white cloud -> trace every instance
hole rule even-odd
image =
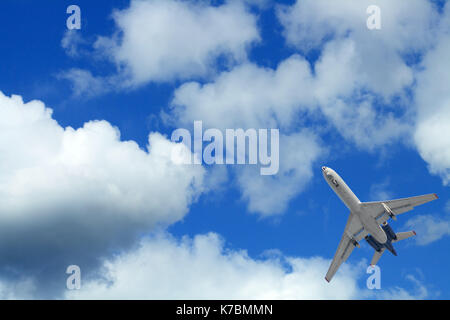
[[[73,68],[66,71],[60,72],[57,76],[58,79],[63,79],[68,80],[71,84],[74,97],[79,97],[88,98],[109,92],[114,88],[118,80],[118,77],[103,77],[95,76],[89,71],[77,68]]]
[[[148,151],[142,150],[134,141],[121,141],[119,131],[106,121],[90,121],[80,129],[62,128],[52,117],[52,110],[47,108],[39,101],[23,102],[20,96],[7,97],[0,92],[0,160],[0,206],[2,210],[0,217],[0,264],[4,273],[12,268],[21,274],[49,268],[63,268],[72,263],[83,265],[88,269],[112,249],[116,250],[131,245],[139,234],[148,232],[159,225],[165,226],[183,218],[188,211],[189,206],[201,194],[204,171],[201,166],[183,166],[172,163],[171,154],[174,144],[158,133],[150,133]],[[55,276],[48,270],[47,277]]]
[[[286,209],[290,200],[302,192],[307,185],[311,181],[315,169],[319,170],[319,166],[314,167],[318,158],[324,155],[326,149],[321,144],[317,136],[311,132],[305,130],[291,135],[280,135],[280,166],[278,174],[271,176],[261,176],[258,169],[249,166],[240,169],[236,171],[238,185],[241,190],[243,199],[248,200],[248,210],[251,212],[256,212],[264,216],[283,213]]]
[[[383,181],[379,183],[375,183],[370,186],[370,192],[369,190],[370,198],[373,201],[377,201],[393,199],[394,195],[389,191],[390,181],[390,180],[391,179],[387,178]]]
[[[385,105],[380,100],[379,91],[368,92],[368,79],[372,79],[372,74],[365,74],[360,69],[364,55],[356,49],[357,45],[355,40],[349,39],[343,39],[330,42],[326,44],[319,59],[316,63],[315,68],[316,77],[314,82],[313,93],[314,98],[319,107],[321,112],[326,118],[346,140],[353,141],[360,149],[372,150],[378,147],[395,142],[405,137],[411,129],[411,121],[407,107],[401,104]],[[400,90],[395,92],[402,94]],[[402,86],[396,89],[401,90]]]
[[[419,54],[427,50],[433,43],[437,29],[438,14],[436,8],[427,0],[416,0],[407,2],[395,1],[345,1],[308,0],[295,2],[292,6],[279,6],[277,12],[284,29],[284,35],[288,44],[303,52],[308,52],[313,49],[322,51],[315,66],[316,81],[314,94],[320,105],[321,110],[343,136],[347,139],[353,141],[361,148],[370,150],[400,140],[407,140],[413,126],[414,108],[411,107],[412,102],[406,90],[414,85],[414,63],[408,65],[406,57]],[[369,30],[366,26],[366,7],[376,4],[381,8],[382,30]]]
[[[250,13],[242,1],[229,1],[219,6],[212,6],[205,2],[201,2],[170,0],[133,0],[129,8],[119,11],[115,11],[113,15],[117,28],[116,34],[111,37],[100,37],[95,45],[98,50],[102,51],[113,60],[128,77],[128,82],[121,85],[132,86],[139,85],[151,81],[168,81],[198,77],[209,76],[215,69],[215,63],[218,58],[223,58],[232,64],[246,59],[246,50],[253,43],[259,40],[259,34],[256,23],[256,17]]]
[[[230,71],[221,73],[213,82],[202,85],[193,81],[183,85],[175,91],[170,118],[177,125],[192,125],[194,120],[202,120],[205,127],[210,127],[223,129],[230,128],[281,128],[280,145],[280,170],[276,176],[261,176],[257,167],[248,166],[235,171],[239,188],[241,189],[243,199],[248,200],[248,207],[251,212],[257,212],[266,216],[281,213],[285,210],[290,200],[301,192],[313,176],[313,167],[319,157],[323,155],[326,148],[322,146],[319,138],[313,131],[297,129],[297,132],[288,133],[293,124],[293,119],[303,106],[309,109],[307,105],[312,85],[312,79],[308,63],[301,56],[294,55],[280,64],[276,70],[261,67],[247,63],[237,67]]]
[[[61,45],[67,55],[73,58],[79,57],[81,53],[86,53],[86,51],[80,47],[87,44],[86,40],[82,38],[80,32],[75,29],[71,30],[67,29],[61,41]]]
[[[370,150],[398,140],[414,143],[423,159],[429,164],[430,172],[440,175],[446,185],[450,182],[450,96],[448,88],[450,63],[448,59],[450,52],[450,4],[446,3],[442,14],[438,12],[437,5],[425,0],[403,1],[345,1],[308,0],[296,2],[293,6],[278,6],[278,16],[284,28],[284,35],[288,44],[304,53],[317,48],[322,51],[315,68],[317,82],[315,94],[321,105],[321,110],[345,138],[353,141],[359,146]],[[368,16],[364,10],[373,3],[381,8],[381,30],[368,30],[365,23]],[[413,94],[411,99],[406,91],[409,88]]]
[[[275,259],[255,260],[249,257],[245,251],[232,251],[224,249],[222,240],[215,234],[211,233],[206,235],[198,235],[193,239],[185,238],[179,242],[168,236],[144,240],[136,251],[129,252],[105,263],[105,280],[95,280],[84,284],[81,290],[68,292],[67,298],[93,299],[97,298],[114,299],[124,298],[129,299],[340,299],[356,298],[359,293],[354,270],[345,265],[330,285],[323,279],[330,261],[320,258],[286,258],[285,262],[293,271],[287,271],[280,260]]]
[[[417,300],[426,299],[430,297],[430,293],[426,286],[412,275],[406,275],[406,279],[410,281],[414,286],[414,290],[407,290],[403,288],[399,287],[390,288],[386,290],[381,290],[381,292],[375,292],[375,296],[377,299],[392,300]]]
[[[429,168],[432,173],[440,175],[445,185],[450,184],[450,92],[447,85],[450,81],[450,62],[448,58],[450,54],[450,29],[447,25],[450,18],[450,4],[447,3],[444,15],[441,21],[441,33],[438,38],[436,47],[426,55],[422,64],[423,71],[418,76],[416,96],[417,110],[417,124],[414,136],[415,142],[419,152],[423,159],[429,164]]]
[[[197,82],[185,83],[175,91],[169,118],[175,125],[184,126],[196,120],[202,120],[206,127],[223,128],[280,128],[282,135],[290,136],[295,127],[297,138],[303,126],[310,128],[306,139],[301,138],[294,144],[282,145],[287,141],[280,141],[280,147],[286,150],[280,157],[281,171],[277,177],[258,177],[252,167],[238,171],[238,182],[244,198],[249,201],[249,209],[267,215],[281,212],[285,209],[288,201],[300,193],[312,176],[312,167],[320,157],[324,155],[325,147],[321,146],[318,136],[326,130],[320,120],[324,118],[347,140],[352,141],[360,148],[371,151],[378,147],[393,143],[401,138],[405,138],[411,129],[410,123],[402,116],[396,117],[393,110],[383,110],[375,105],[376,96],[358,92],[362,86],[356,78],[357,71],[352,67],[352,61],[358,58],[354,50],[354,43],[348,40],[328,44],[314,67],[315,71],[314,76],[307,61],[299,55],[294,55],[281,62],[276,69],[263,68],[253,64],[247,63],[220,74],[211,82],[203,85]],[[293,157],[297,161],[290,161]]]
[[[331,1],[322,0],[297,1],[293,6],[278,6],[278,16],[284,28],[284,34],[287,43],[305,52],[318,48],[326,42],[342,41],[346,39],[352,41],[357,58],[352,58],[351,64],[354,70],[353,77],[362,83],[366,88],[387,98],[407,86],[412,84],[412,70],[403,59],[402,54],[421,51],[432,43],[433,36],[432,29],[437,13],[430,2],[425,0],[414,0],[406,2],[399,1],[379,0],[375,1],[369,0]],[[371,5],[378,5],[381,10],[382,30],[369,30],[366,26],[367,15],[365,10]],[[346,83],[349,79],[341,77],[342,82]]]
[[[326,44],[317,62],[313,65],[314,73],[306,60],[298,55],[293,55],[280,63],[276,69],[265,68],[249,63],[241,65],[230,71],[223,72],[211,82],[202,85],[196,82],[185,83],[176,90],[172,104],[172,115],[176,124],[185,124],[200,119],[209,126],[221,128],[244,127],[278,127],[289,131],[294,126],[302,125],[309,119],[309,126],[318,131],[323,130],[323,123],[316,124],[316,120],[323,116],[345,139],[352,141],[360,148],[370,150],[405,138],[412,129],[412,119],[406,106],[380,105],[379,96],[375,93],[366,92],[368,74],[362,78],[360,70],[361,53],[356,50],[355,39],[342,39]]]
[[[185,83],[175,91],[172,103],[173,110],[172,114],[177,123],[185,124],[201,119],[206,125],[217,128],[256,128],[273,127],[277,125],[289,126],[296,111],[301,104],[312,103],[309,92],[311,91],[311,75],[308,62],[298,55],[294,55],[280,63],[276,70],[260,67],[254,64],[247,63],[239,66],[230,71],[224,72],[217,76],[213,82],[202,85],[196,82]]]
[[[429,44],[433,36],[426,33],[426,28],[431,26],[437,14],[432,3],[425,0],[412,0],[407,3],[384,0],[341,0],[331,2],[324,0],[304,0],[295,2],[292,6],[282,5],[278,7],[277,14],[285,29],[284,33],[287,43],[303,50],[309,50],[332,38],[359,37],[369,36],[367,40],[361,39],[366,43],[374,40],[383,42],[390,48],[402,50],[406,47],[421,48]],[[381,30],[370,31],[366,25],[366,21],[369,16],[365,10],[371,5],[378,5],[381,10]],[[415,43],[410,43],[410,39],[416,39]]]
[[[210,233],[205,235],[197,235],[193,239],[186,237],[179,241],[168,235],[160,235],[156,237],[144,239],[135,250],[119,255],[112,259],[105,261],[100,277],[83,283],[81,290],[67,291],[66,298],[71,299],[225,299],[353,299],[371,298],[392,299],[417,299],[426,298],[428,293],[423,285],[416,280],[417,289],[409,291],[399,287],[371,291],[365,288],[366,280],[364,262],[352,267],[345,263],[330,283],[324,281],[324,275],[331,261],[320,257],[303,258],[299,257],[285,257],[280,252],[260,260],[251,258],[245,250],[229,250],[224,247],[224,241],[216,234]]]
[[[36,294],[36,288],[35,284],[32,279],[28,278],[20,278],[16,279],[7,281],[0,281],[0,299],[4,300],[33,299]]]
[[[407,228],[413,228],[417,232],[416,243],[419,245],[426,245],[439,240],[445,236],[450,235],[450,220],[446,219],[439,218],[429,215],[420,215],[410,219],[406,223]]]
[[[312,65],[301,56],[295,54],[281,62],[275,69],[261,67],[252,63],[244,63],[229,71],[222,72],[209,83],[189,82],[180,86],[175,92],[170,116],[176,125],[184,125],[200,119],[208,126],[219,128],[279,127],[282,133],[292,132],[294,127],[307,127],[318,136],[325,132],[322,118],[346,140],[352,142],[362,150],[372,151],[400,141],[409,144],[414,130],[415,109],[409,90],[414,89],[415,63],[409,64],[406,58],[426,52],[434,42],[437,31],[438,11],[429,1],[417,0],[406,3],[387,1],[320,1],[298,1],[292,6],[277,6],[277,14],[283,26],[287,43],[304,53],[314,49],[321,51],[318,58]],[[266,181],[262,184],[261,177],[249,178],[251,169],[243,170],[240,182],[244,197],[250,201],[249,208],[253,211],[259,211],[264,207],[266,212],[274,209],[269,204],[271,197],[261,197],[268,190],[283,190],[280,184]],[[371,31],[366,26],[366,8],[373,4],[380,5],[382,12],[382,30]],[[280,206],[298,193],[287,193],[275,191],[274,195],[285,194],[287,199]],[[295,181],[306,181],[310,178],[305,174],[298,177]],[[315,159],[304,159],[311,164],[321,153],[317,151]],[[257,209],[254,204],[259,202],[266,203]],[[298,150],[309,148],[299,145]],[[440,155],[432,150],[431,154]]]

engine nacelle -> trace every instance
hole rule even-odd
[[[369,245],[377,251],[380,252],[383,246],[370,235],[369,235],[365,237],[365,239],[369,244]]]
[[[391,218],[394,220],[396,220],[396,216],[394,212],[384,203],[382,203],[382,205],[385,211],[389,216]]]
[[[360,244],[354,239],[351,239],[352,244],[356,247],[360,248]]]
[[[385,222],[382,224],[382,228],[386,234],[388,238],[388,241],[397,240],[397,237],[395,233],[391,227],[387,222]]]

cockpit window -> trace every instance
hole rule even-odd
[[[338,183],[333,177],[332,180],[331,180],[333,184],[337,187],[340,185]]]
[[[336,179],[331,175],[327,175],[327,177],[331,182],[331,183],[337,187],[339,186],[339,185]]]

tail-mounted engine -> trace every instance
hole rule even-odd
[[[369,235],[365,237],[365,239],[369,244],[370,246],[374,248],[374,250],[375,250],[379,252],[384,247],[376,240],[370,235]]]
[[[397,237],[395,233],[391,227],[387,222],[385,222],[382,224],[382,228],[386,234],[388,241],[397,240]]]

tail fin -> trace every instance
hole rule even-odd
[[[379,251],[375,251],[375,252],[370,264],[373,266],[377,264],[377,263],[381,257],[385,250],[385,248],[383,248]]]
[[[414,231],[408,231],[406,232],[402,232],[396,233],[397,239],[392,241],[393,243],[402,240],[409,238],[416,235],[416,232]]]

